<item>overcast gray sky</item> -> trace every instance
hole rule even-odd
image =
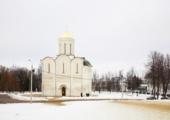
[[[35,66],[39,65],[41,59],[46,56],[54,56],[58,54],[58,37],[68,29],[73,33],[75,40],[75,49],[76,56],[83,56],[87,58],[98,72],[102,72],[123,70],[126,71],[132,67],[134,67],[140,74],[145,69],[145,65],[149,53],[154,50],[164,53],[170,53],[170,0],[0,0],[0,64],[8,66],[16,65],[21,66],[28,66],[29,64],[28,59],[32,59]]]

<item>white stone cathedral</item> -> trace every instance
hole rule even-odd
[[[91,94],[92,86],[92,66],[88,60],[87,60],[83,57],[79,57],[75,56],[74,51],[74,40],[70,32],[66,32],[60,37],[59,38],[59,53],[55,58],[51,57],[45,57],[45,58],[41,60],[42,66],[42,92],[44,96],[87,96]]]

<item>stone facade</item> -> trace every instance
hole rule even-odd
[[[71,34],[67,32],[59,38],[59,53],[56,58],[49,57],[45,57],[45,58],[41,60],[42,66],[42,92],[44,96],[78,96],[91,94],[92,86],[92,66],[89,61],[88,61],[83,57],[76,57],[74,54],[74,40]]]

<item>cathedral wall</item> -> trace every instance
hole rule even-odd
[[[62,87],[64,86],[66,89],[66,96],[70,96],[70,63],[71,61],[69,57],[65,55],[60,55],[60,57],[59,55],[55,61],[56,63],[56,90],[57,96],[62,96]]]
[[[76,59],[72,60],[71,67],[71,79],[72,77],[71,82],[72,90],[71,88],[72,92],[71,90],[72,96],[81,96],[81,92],[83,92],[83,91],[82,87],[83,89],[82,81],[83,77],[82,79],[83,69],[83,59],[79,58],[74,58]]]
[[[70,76],[70,58],[68,56],[64,55],[60,55],[55,61],[56,65],[56,76],[66,76],[66,77]]]
[[[66,77],[56,77],[56,96],[62,96],[62,87],[65,87],[66,89],[66,96],[70,96],[70,82],[68,78]]]
[[[83,60],[80,58],[76,58],[72,60],[71,65],[71,74],[72,78],[81,78],[82,77],[83,67]]]
[[[42,91],[45,96],[54,96],[55,94],[55,66],[54,68],[55,64],[55,63],[53,59],[51,58],[45,58],[42,62]]]
[[[72,60],[67,56],[65,55],[59,55],[57,59],[53,60],[52,58],[47,58],[43,60],[43,71],[42,88],[43,94],[46,96],[62,96],[62,87],[64,86],[66,89],[66,96],[81,96],[81,94],[82,92],[85,97],[86,93],[91,93],[92,81],[92,72],[91,67],[83,65],[83,59],[79,58],[76,58]],[[50,65],[50,69],[49,71],[49,67]],[[56,65],[56,69],[55,67]]]
[[[82,79],[78,78],[74,78],[73,80],[72,78],[71,85],[71,95],[74,96],[81,96],[82,88]]]
[[[86,93],[84,94],[89,93],[91,94],[92,90],[92,71],[91,67],[85,66],[83,68],[83,93]]]

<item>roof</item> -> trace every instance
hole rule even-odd
[[[92,67],[91,63],[89,61],[85,59],[84,58],[83,65],[86,66]]]
[[[86,61],[85,57],[78,57],[66,55],[63,56],[67,56],[69,59],[73,59],[72,60],[77,58],[82,59],[83,59],[83,65],[85,66],[92,67],[91,63],[87,60]],[[48,58],[55,60],[60,56],[62,55],[57,55],[56,58],[50,57],[48,56],[40,60],[42,61]]]

